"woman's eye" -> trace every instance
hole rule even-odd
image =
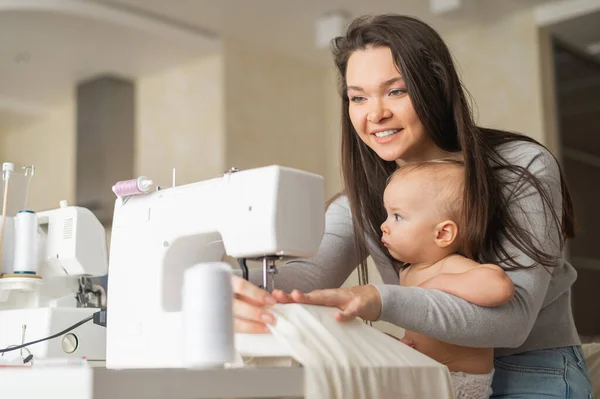
[[[364,97],[356,96],[354,96],[349,99],[353,102],[360,102],[364,101]]]
[[[389,95],[394,96],[401,95],[407,92],[406,91],[405,89],[394,89],[389,92]]]
[[[403,218],[398,214],[394,214],[394,217],[395,221],[399,221]]]

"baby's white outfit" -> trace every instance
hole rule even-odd
[[[488,399],[492,393],[492,388],[491,388],[494,371],[493,369],[490,373],[484,374],[473,374],[462,372],[451,372],[450,374],[455,395],[455,399]]]

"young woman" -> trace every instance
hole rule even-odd
[[[265,323],[273,323],[272,315],[263,307],[276,299],[340,307],[339,321],[359,316],[366,320],[384,320],[415,332],[457,345],[495,348],[493,395],[505,398],[537,398],[548,395],[572,398],[589,398],[591,387],[570,307],[570,290],[577,273],[563,257],[564,240],[573,235],[573,215],[570,196],[557,161],[543,146],[526,136],[477,126],[447,46],[432,28],[416,19],[396,14],[359,18],[350,25],[345,35],[334,40],[333,52],[340,79],[342,103],[342,164],[344,192],[328,206],[326,231],[320,248],[315,258],[290,262],[279,270],[277,285],[292,295],[277,290],[270,295],[248,282],[234,277],[236,327],[239,332],[266,332]],[[502,267],[514,283],[515,294],[507,304],[496,308],[480,307],[445,292],[398,285],[399,263],[388,254],[380,239],[380,226],[386,217],[382,199],[387,177],[405,163],[455,157],[465,162],[465,179],[463,213],[466,217],[467,247],[462,255],[482,263],[492,263]],[[358,265],[361,279],[366,281],[366,256],[372,256],[385,284],[365,284],[348,289],[338,288]]]

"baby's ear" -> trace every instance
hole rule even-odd
[[[436,244],[441,248],[445,248],[455,243],[458,235],[458,226],[454,221],[450,220],[446,220],[436,225],[434,234],[435,234],[434,240]]]

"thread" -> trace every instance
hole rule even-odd
[[[36,213],[29,210],[20,210],[15,219],[15,242],[13,274],[37,274],[37,232],[38,222]]]
[[[0,275],[5,274],[12,274],[14,266],[14,258],[15,246],[14,242],[15,228],[15,221],[14,217],[7,217],[0,219],[0,224],[4,224],[6,225],[1,227],[4,229],[4,235],[3,248],[0,269]]]
[[[153,181],[144,176],[141,176],[136,179],[132,179],[124,181],[117,182],[112,188],[113,192],[119,197],[125,197],[133,195],[143,194],[149,192],[153,185]]]
[[[234,322],[233,313],[233,292],[231,284],[231,266],[222,262],[198,263],[188,268],[184,273],[184,280],[182,294],[183,350],[182,354],[184,365],[189,368],[201,368],[222,367],[235,360]]]

